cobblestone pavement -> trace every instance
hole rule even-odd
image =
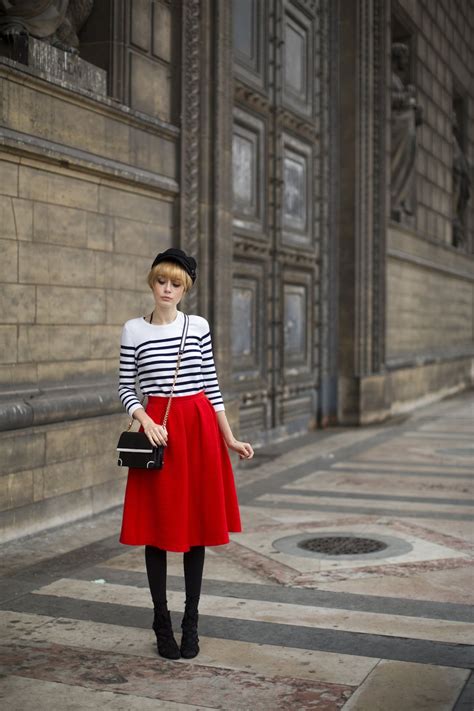
[[[233,536],[230,545],[207,549],[200,624],[201,654],[194,660],[165,661],[156,655],[142,549],[119,545],[120,509],[110,511],[92,519],[4,545],[0,604],[2,675],[0,682],[0,698],[8,711],[95,709],[139,710],[218,709],[263,711],[316,709],[354,711],[473,711],[473,639],[472,482],[474,467],[474,396],[473,392],[430,405],[403,419],[385,425],[351,429],[335,428],[261,450],[253,464],[236,472],[245,531]],[[298,547],[298,541],[323,535],[373,538],[386,546],[382,551],[360,556],[316,557]],[[169,600],[175,628],[178,632],[183,602],[182,556],[169,555]]]

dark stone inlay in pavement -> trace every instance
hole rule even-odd
[[[397,477],[441,478],[450,480],[455,479],[461,479],[472,480],[474,476],[472,472],[465,472],[461,473],[432,471],[418,471],[414,470],[408,471],[401,470],[393,467],[381,466],[374,470],[363,468],[363,464],[360,464],[361,468],[359,469],[354,468],[332,467],[325,469],[321,467],[325,473],[330,472],[353,475],[390,476],[397,475]]]
[[[440,448],[435,450],[437,453],[450,455],[451,456],[468,457],[472,458],[474,463],[474,448],[470,447],[454,447],[452,448]]]
[[[347,513],[352,513],[366,515],[373,517],[386,516],[403,518],[407,517],[416,518],[425,518],[443,520],[472,521],[472,514],[460,514],[441,511],[426,511],[382,508],[376,507],[371,508],[367,507],[326,505],[313,503],[301,503],[285,501],[268,501],[254,500],[251,505],[265,508],[278,509],[308,510],[334,512],[342,514]]]
[[[254,600],[359,611],[464,622],[472,622],[472,609],[470,605],[443,602],[416,600],[383,596],[366,595],[355,593],[340,592],[241,582],[239,583],[207,579],[203,577],[202,594]],[[103,578],[108,583],[133,586],[141,588],[149,588],[146,573],[110,568],[103,566],[94,566],[80,570],[68,578],[89,581]],[[184,591],[184,581],[182,576],[168,575],[167,586],[169,590]],[[9,609],[10,601],[0,605],[0,609]],[[30,590],[22,590],[21,595],[27,594]]]
[[[472,711],[474,708],[474,673],[471,673],[452,711]]]
[[[387,501],[417,503],[422,503],[438,505],[467,506],[474,506],[474,499],[466,498],[454,498],[456,499],[402,495],[376,494],[348,491],[339,491],[317,490],[291,487],[293,488],[282,488],[279,493],[284,494],[313,497],[328,498],[346,498],[362,500]]]
[[[330,652],[383,659],[466,668],[474,666],[474,647],[460,644],[404,638],[301,626],[200,615],[199,627],[201,635],[223,639]],[[11,602],[8,610],[43,615],[147,629],[151,631],[152,609],[147,609],[110,603],[101,603],[54,596],[28,594]],[[171,614],[174,628],[178,631],[183,613]]]

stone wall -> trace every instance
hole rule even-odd
[[[100,511],[121,501],[125,472],[116,466],[114,448],[118,435],[128,422],[116,395],[120,328],[126,319],[150,311],[154,304],[145,281],[151,257],[172,244],[176,220],[178,129],[158,116],[145,116],[106,97],[93,94],[60,81],[48,81],[43,72],[5,59],[0,60],[0,89],[3,101],[0,134],[0,407],[0,539],[4,540]]]
[[[391,222],[387,242],[387,364],[390,370],[412,366],[414,385],[421,382],[429,389],[425,392],[422,387],[403,387],[393,395],[397,402],[412,401],[431,393],[465,387],[472,383],[472,369],[474,346],[474,194],[466,212],[464,245],[454,246],[452,219],[453,159],[452,113],[455,97],[462,97],[464,108],[464,152],[472,167],[474,163],[474,96],[472,92],[472,71],[468,70],[474,66],[474,9],[469,4],[438,0],[434,2],[404,0],[398,4],[394,2],[392,8],[400,21],[405,21],[413,36],[412,49],[417,100],[423,108],[423,123],[417,131],[418,143],[416,169],[417,212],[414,227],[404,227]],[[443,364],[444,377],[430,378],[431,363]],[[395,380],[409,382],[409,371],[397,374]],[[425,367],[429,369],[424,376],[419,371]]]

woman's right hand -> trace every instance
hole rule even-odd
[[[149,422],[148,422],[143,426],[144,432],[153,446],[157,446],[162,445],[166,446],[167,442],[168,436],[166,428],[162,425],[156,423],[150,418]]]

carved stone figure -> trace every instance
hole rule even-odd
[[[407,45],[395,42],[392,46],[391,122],[391,208],[392,218],[400,222],[405,221],[410,221],[415,211],[415,168],[417,141],[415,128],[423,122],[422,108],[417,104],[415,87],[411,84],[405,83],[405,79],[409,58],[409,50]]]
[[[0,34],[4,37],[13,39],[20,34],[26,34],[43,40],[61,49],[72,52],[77,51],[79,44],[77,33],[84,24],[92,9],[95,0],[0,0]]]
[[[465,211],[471,194],[471,180],[469,172],[469,165],[461,146],[461,137],[459,133],[459,127],[456,114],[453,112],[452,122],[453,136],[453,175],[452,179],[453,183],[452,199],[453,243],[454,246],[463,246],[464,240]]]

